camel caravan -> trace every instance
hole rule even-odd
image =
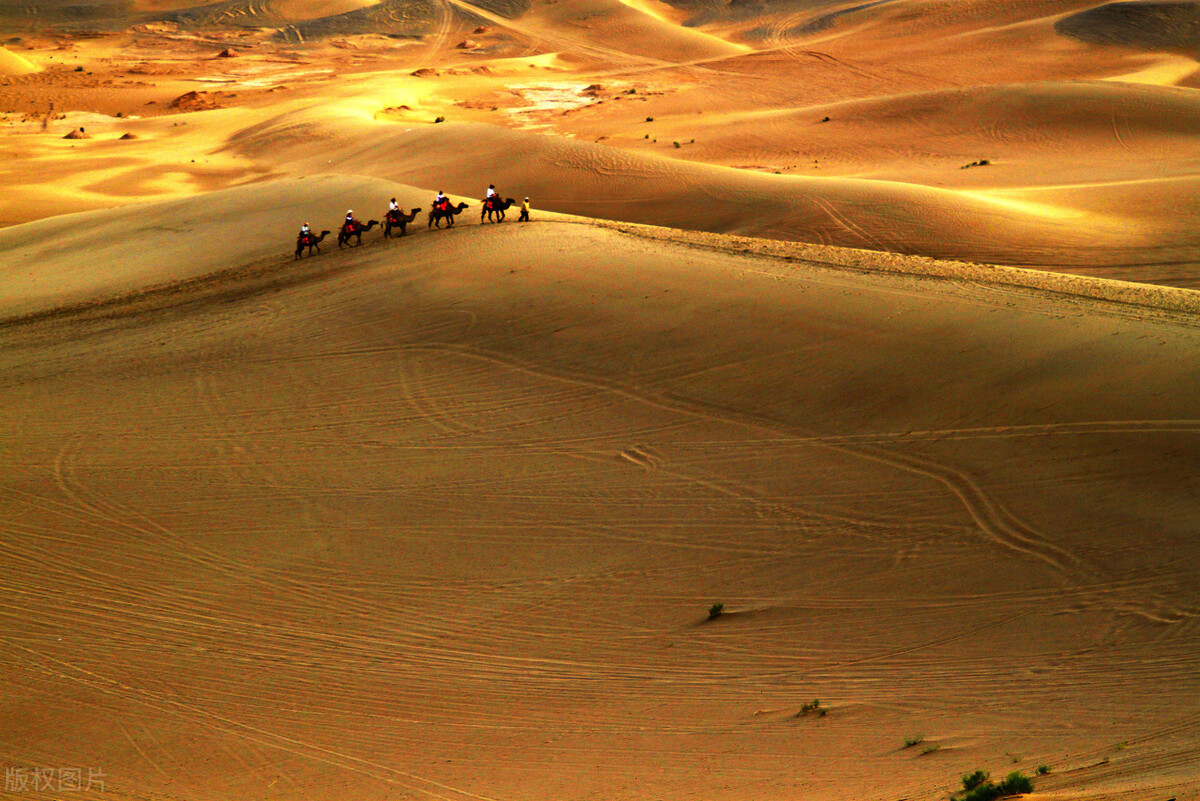
[[[363,234],[380,225],[380,221],[373,220],[363,223],[354,216],[353,210],[348,210],[338,232],[337,240],[338,248],[360,246]],[[470,206],[463,201],[454,206],[440,189],[428,213],[427,228],[440,228],[444,220],[448,228],[454,225],[455,217]],[[392,198],[382,224],[384,239],[405,235],[407,226],[423,210],[418,207],[407,213],[398,206],[396,199]],[[514,198],[501,198],[494,185],[489,186],[485,197],[481,202],[480,222],[504,222],[507,209],[518,203]],[[295,258],[299,259],[306,255],[321,254],[320,244],[332,231],[326,230],[314,234],[307,222],[302,224],[296,243]],[[530,202],[528,196],[520,206],[519,222],[529,221]]]

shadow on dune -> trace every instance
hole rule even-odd
[[[333,36],[372,34],[394,36],[417,36],[429,34],[435,30],[442,14],[447,13],[436,0],[385,0],[377,5],[326,17],[288,25],[279,32],[278,37],[286,41],[295,42]],[[530,0],[483,0],[473,4],[510,19],[518,17],[529,8]],[[455,8],[450,13],[465,19],[469,16]]]
[[[439,11],[432,0],[385,0],[377,5],[331,16],[288,25],[279,31],[278,37],[286,41],[295,42],[332,36],[375,34],[394,36],[420,36],[434,31],[439,17]]]
[[[288,21],[274,10],[270,2],[257,2],[253,0],[230,0],[226,2],[200,5],[154,15],[156,19],[175,23],[182,26],[194,28],[215,27],[272,27],[284,24]]]
[[[0,3],[0,29],[13,31],[22,30],[61,30],[85,32],[103,32],[119,30],[141,18],[129,0],[39,0],[35,2],[15,3],[9,2]]]
[[[1121,2],[1107,3],[1067,17],[1057,22],[1054,27],[1059,33],[1088,43],[1104,45],[1116,45],[1139,49],[1173,51],[1193,56],[1200,51],[1200,3],[1182,2]]]

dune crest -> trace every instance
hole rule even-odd
[[[40,72],[42,68],[29,60],[3,47],[0,47],[0,75],[12,76],[23,75]]]

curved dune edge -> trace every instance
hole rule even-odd
[[[0,47],[0,76],[16,76],[42,72],[42,67],[12,52],[4,47]]]
[[[792,268],[862,274],[877,273],[934,279],[952,284],[983,284],[1040,294],[1081,299],[1186,317],[1200,315],[1200,291],[1093,277],[848,248],[689,231],[537,211],[538,226],[593,227],[664,244],[665,248],[692,248],[744,258],[761,257],[764,273],[787,276],[787,270],[771,269],[781,262]],[[136,305],[156,306],[159,299],[178,300],[180,295],[216,286],[228,281],[252,283],[258,279],[311,269],[315,263],[311,259],[298,263],[285,256],[248,255],[222,268],[124,289],[0,317],[0,328],[77,314],[84,314]],[[363,244],[366,255],[386,242],[370,235]],[[406,187],[399,194],[409,199],[424,191]],[[479,228],[470,218],[458,227]],[[422,235],[422,226],[414,225],[414,235]],[[340,255],[335,250],[326,252],[326,257]],[[359,249],[341,254],[350,257]]]
[[[712,250],[758,255],[778,260],[801,263],[806,266],[865,273],[876,272],[930,277],[990,284],[1185,314],[1200,314],[1200,293],[1196,290],[1005,266],[956,261],[859,249],[768,240],[725,234],[712,234],[601,220],[588,220],[587,224],[612,229],[643,238]]]

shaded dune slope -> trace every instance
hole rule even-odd
[[[1070,16],[1056,22],[1055,27],[1061,34],[1094,44],[1114,45],[1147,50],[1178,52],[1193,55],[1200,53],[1200,4],[1183,0],[1176,2],[1141,2],[1115,2],[1105,3]]]
[[[976,179],[986,184],[1023,183],[1028,186],[1055,182],[1056,177],[1115,179],[1146,175],[1148,159],[1156,159],[1158,176],[1195,173],[1200,155],[1194,132],[1200,127],[1200,107],[1191,91],[1171,87],[1139,86],[1110,82],[1043,83],[1028,85],[1006,85],[911,93],[813,106],[799,110],[773,110],[718,116],[711,120],[680,120],[680,130],[695,132],[701,160],[719,155],[731,162],[770,158],[774,162],[789,158],[816,157],[835,170],[842,163],[857,171],[920,169],[931,165],[955,167],[987,156],[1000,170],[948,173],[942,180]]]

